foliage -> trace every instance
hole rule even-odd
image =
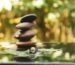
[[[63,53],[62,49],[57,49],[49,48],[51,49],[46,49],[41,51],[40,54],[38,51],[34,58],[35,62],[74,62],[75,61],[74,57],[73,59],[74,56],[75,57],[74,55],[73,57],[71,55],[70,57],[69,53]]]
[[[1,9],[0,22],[0,40],[11,41],[15,41],[15,38],[14,40],[13,35],[16,31],[15,24],[19,23],[20,21],[20,17],[24,16],[25,14],[34,13],[38,16],[38,20],[37,20],[35,28],[36,28],[37,32],[36,38],[38,38],[35,40],[39,41],[46,42],[56,41],[54,42],[70,42],[74,41],[74,38],[72,32],[74,32],[74,19],[73,19],[75,16],[73,15],[74,13],[74,3],[70,0],[56,0],[58,1],[54,0],[26,0],[28,1],[24,0],[20,0],[22,1],[17,0],[17,1],[12,0],[8,0],[11,5],[11,7],[9,8],[3,7],[5,8]],[[56,34],[55,32],[56,30]]]

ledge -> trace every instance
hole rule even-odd
[[[42,62],[38,63],[26,62],[13,62],[9,63],[0,63],[0,65],[75,65],[75,63],[71,63],[67,62],[63,63],[65,62],[51,62],[49,63],[45,62],[47,63]]]

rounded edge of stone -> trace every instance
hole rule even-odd
[[[20,21],[21,23],[24,22],[32,22],[37,19],[37,15],[35,14],[28,14],[24,16],[23,16]]]

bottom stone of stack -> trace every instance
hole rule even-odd
[[[29,57],[27,57],[18,56],[14,57],[14,60],[17,62],[33,62],[33,60]]]

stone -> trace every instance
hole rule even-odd
[[[32,28],[34,24],[26,22],[22,23],[20,23],[16,25],[16,28],[19,29],[26,30]]]
[[[30,42],[17,42],[16,44],[18,48],[23,48],[26,49],[24,48],[30,49],[32,47],[36,47],[36,44],[34,42],[28,41]]]
[[[16,56],[14,57],[15,61],[22,62],[33,62],[33,60],[29,57],[24,57],[20,56]]]
[[[29,22],[31,23],[38,18],[37,17],[35,14],[29,14],[24,16],[23,16],[21,20],[21,24],[23,22]]]
[[[31,39],[36,33],[31,30],[29,30],[23,33],[18,33],[18,32],[13,36],[17,39],[22,40],[27,40],[27,41]]]

